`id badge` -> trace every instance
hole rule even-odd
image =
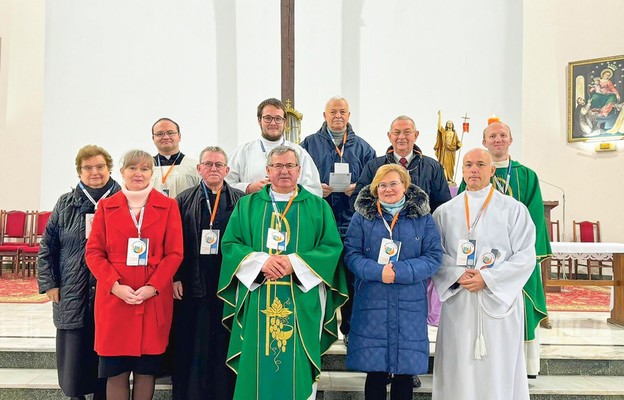
[[[401,241],[394,241],[388,238],[383,238],[381,242],[378,259],[378,264],[385,265],[391,262],[398,261],[399,256],[401,247]]]
[[[219,230],[203,229],[201,237],[200,254],[205,255],[218,254],[219,245],[220,231]]]
[[[128,238],[128,244],[127,259],[126,264],[129,266],[143,266],[147,265],[148,257],[149,243],[149,239],[145,238]]]
[[[88,239],[91,231],[94,217],[94,214],[92,213],[87,213],[89,214],[85,214],[85,238]]]
[[[460,239],[458,244],[457,253],[457,265],[461,266],[465,266],[469,268],[474,268],[476,259],[476,240],[473,239],[471,240]]]
[[[282,232],[272,228],[268,228],[267,239],[267,248],[270,249],[280,251],[286,251],[286,232]]]
[[[500,260],[504,258],[505,252],[497,249],[493,249],[485,248],[480,254],[477,260],[477,268],[482,269],[491,268],[495,266]]]
[[[341,173],[345,174],[349,173],[349,164],[347,163],[334,163],[334,172],[337,173]]]

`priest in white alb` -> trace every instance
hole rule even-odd
[[[529,400],[529,392],[523,344],[524,310],[522,288],[532,273],[535,261],[535,227],[525,206],[511,197],[503,195],[492,187],[490,179],[496,171],[491,157],[486,150],[474,149],[464,155],[462,170],[467,190],[439,207],[433,215],[441,233],[443,256],[441,267],[433,279],[442,301],[441,317],[436,342],[432,399],[437,400],[455,399],[470,400]]]

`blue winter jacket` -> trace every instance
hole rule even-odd
[[[410,185],[406,194],[406,203],[393,229],[393,240],[402,242],[398,261],[393,263],[396,276],[394,284],[382,283],[382,265],[377,263],[382,238],[389,238],[389,234],[377,210],[377,199],[373,197],[368,186],[361,191],[355,205],[356,211],[349,226],[345,244],[345,264],[355,274],[354,297],[346,365],[348,369],[367,372],[383,372],[413,375],[426,373],[428,369],[429,347],[427,324],[427,280],[438,270],[442,256],[440,236],[431,215],[426,193],[414,185]],[[384,212],[384,217],[390,226],[392,216]]]
[[[334,172],[334,163],[340,162],[349,163],[352,184],[357,182],[361,175],[365,165],[376,157],[375,150],[363,139],[354,133],[350,124],[347,124],[347,136],[346,145],[341,147],[343,154],[342,161],[336,150],[336,147],[327,128],[327,124],[325,121],[319,131],[305,138],[301,145],[310,155],[313,159],[319,172],[321,183],[329,184],[330,173]],[[354,211],[350,204],[348,196],[343,193],[332,193],[324,199],[330,204],[334,214],[340,234],[344,237]]]

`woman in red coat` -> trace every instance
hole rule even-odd
[[[158,372],[162,356],[167,346],[173,311],[173,293],[172,278],[183,258],[183,246],[181,220],[177,203],[154,189],[151,183],[154,163],[150,154],[140,150],[134,150],[125,154],[121,171],[123,180],[122,191],[102,201],[95,216],[91,233],[87,243],[86,258],[88,266],[97,280],[95,304],[95,349],[100,357],[99,376],[107,379],[107,395],[109,399],[129,399],[129,372],[133,372],[133,399],[152,399],[155,382],[154,375]]]

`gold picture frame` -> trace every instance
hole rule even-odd
[[[624,55],[577,61],[568,63],[568,142],[604,141],[623,140],[624,136]]]

